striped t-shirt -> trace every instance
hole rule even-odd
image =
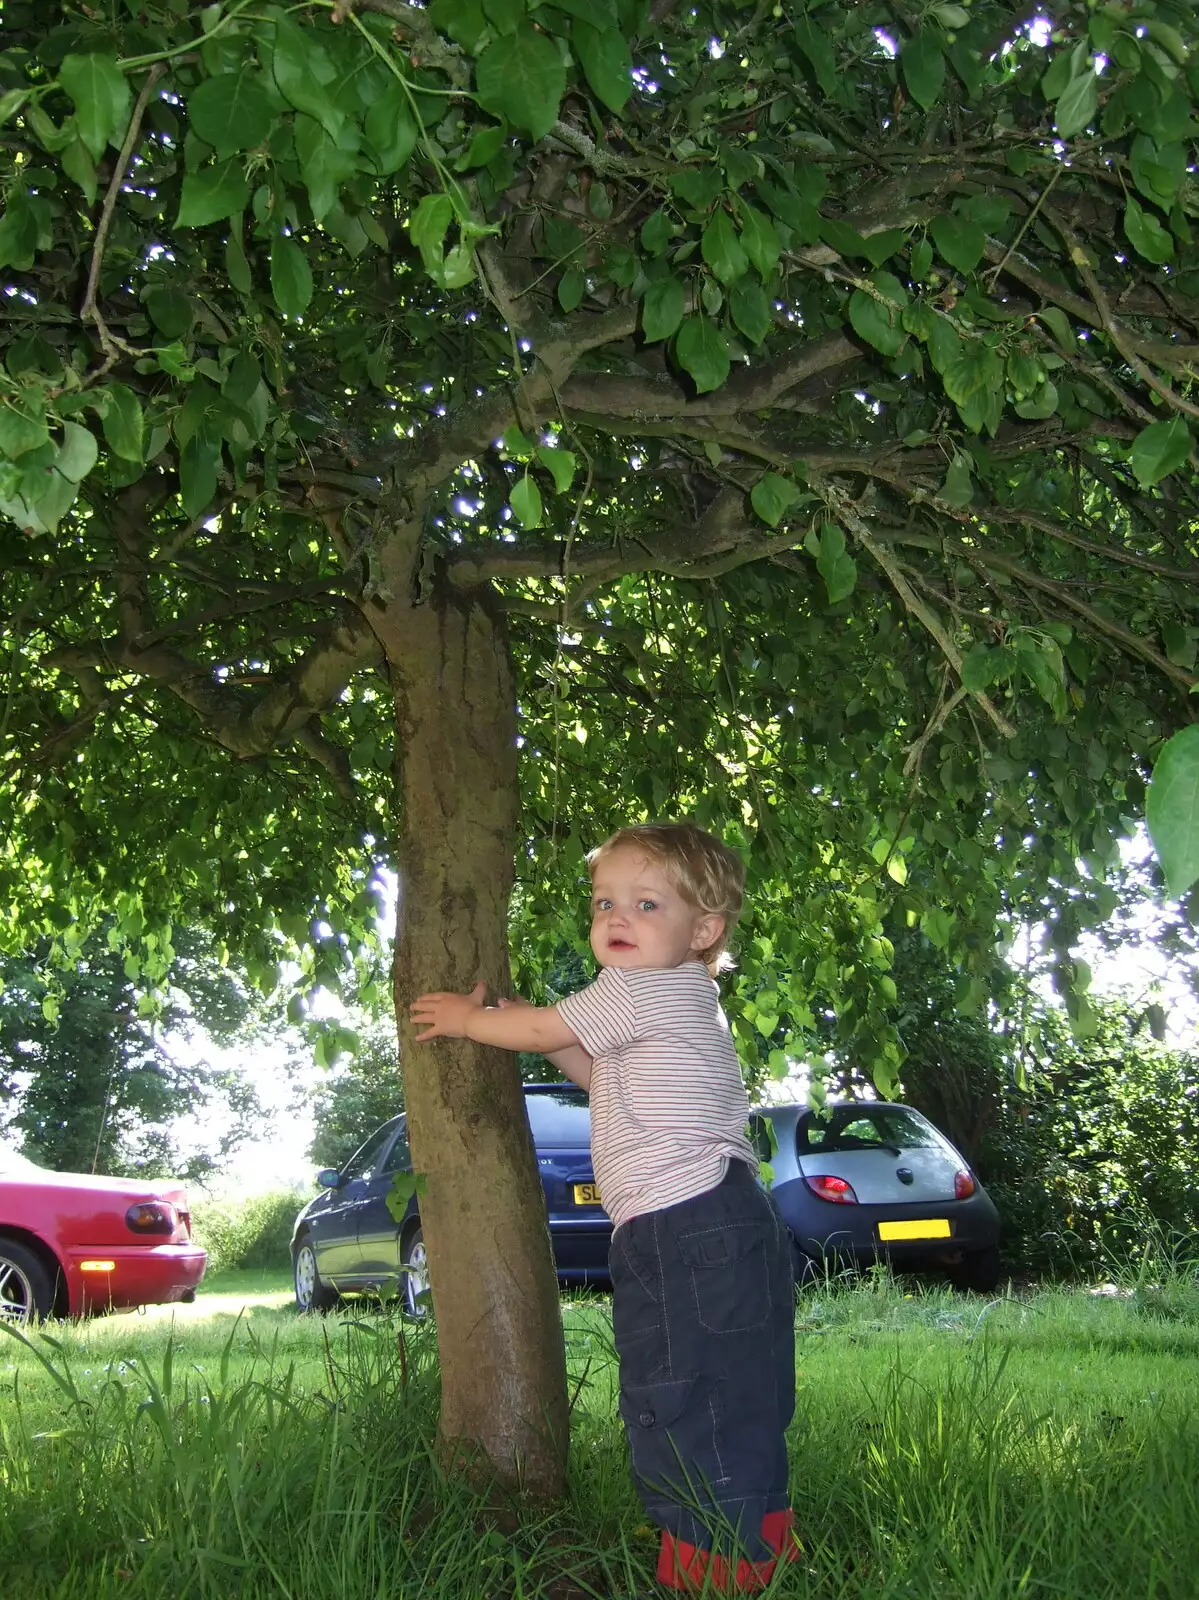
[[[682,1202],[715,1186],[724,1178],[730,1159],[744,1160],[756,1172],[757,1158],[745,1135],[748,1104],[737,1057],[715,983],[699,960],[689,960],[679,967],[652,969],[605,968],[591,985],[556,1004],[561,1016],[593,1060],[590,1082],[591,1144],[594,1172],[605,1208],[616,1226],[632,1217]]]

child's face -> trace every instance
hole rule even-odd
[[[724,930],[723,918],[700,911],[685,900],[671,882],[664,869],[635,847],[617,847],[598,862],[593,879],[591,945],[600,966],[630,969],[670,968],[679,966],[713,944]]]

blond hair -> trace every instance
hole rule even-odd
[[[609,855],[619,848],[635,848],[664,870],[678,893],[701,913],[722,917],[725,930],[713,944],[696,953],[713,975],[732,964],[726,953],[726,946],[741,913],[744,899],[745,868],[737,855],[714,836],[688,821],[639,824],[620,829],[587,855],[588,868],[593,881],[597,867]]]

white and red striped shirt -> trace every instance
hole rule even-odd
[[[745,1133],[749,1107],[738,1060],[715,983],[702,963],[691,959],[679,967],[651,969],[605,968],[590,986],[556,1003],[560,1015],[593,1059],[590,1083],[592,1161],[603,1204],[615,1224],[687,1200],[721,1182],[731,1159],[743,1160],[756,1172],[758,1161]]]

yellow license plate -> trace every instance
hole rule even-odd
[[[946,1219],[927,1219],[919,1221],[880,1222],[878,1226],[879,1240],[917,1240],[951,1237],[950,1222]]]
[[[586,1184],[576,1184],[573,1188],[575,1204],[580,1205],[593,1205],[597,1206],[602,1204],[599,1189],[593,1182]]]

